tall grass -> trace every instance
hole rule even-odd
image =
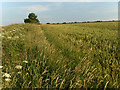
[[[120,83],[119,79],[120,75],[120,69],[118,53],[118,49],[117,24],[116,22],[107,22],[105,23],[87,23],[77,24],[55,25],[44,25],[26,24],[10,25],[12,26],[3,27],[3,40],[2,45],[3,49],[2,60],[3,67],[2,69],[3,79],[2,77],[3,83],[3,88],[104,88],[102,89],[111,88],[120,88]],[[11,76],[9,77],[5,76],[7,72]]]

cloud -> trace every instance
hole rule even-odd
[[[28,6],[22,7],[25,9],[29,11],[30,12],[39,12],[39,13],[50,10],[51,9],[47,6],[37,5],[30,5],[32,6]]]

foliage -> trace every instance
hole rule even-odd
[[[38,19],[37,20],[37,16],[33,13],[31,13],[28,15],[28,19],[24,19],[24,22],[27,23],[34,23],[39,24],[40,23]]]

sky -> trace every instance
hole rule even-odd
[[[12,0],[5,0],[4,2],[0,3],[0,6],[2,6],[2,10],[0,7],[0,12],[2,13],[0,17],[0,19],[2,22],[1,24],[0,22],[0,26],[4,26],[17,23],[23,23],[25,18],[27,18],[28,14],[32,12],[36,14],[41,23],[48,23],[67,22],[78,22],[89,21],[106,20],[117,20],[118,18],[118,4],[117,0],[111,0],[116,2],[92,2],[96,0],[89,0],[90,2],[11,2],[15,0]],[[84,0],[80,0],[82,1]]]
[[[1,0],[1,2],[118,2],[120,0]]]

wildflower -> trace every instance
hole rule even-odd
[[[18,69],[22,69],[22,66],[20,65],[18,65],[14,68]]]
[[[4,77],[8,77],[6,78],[12,77],[8,74],[6,73],[2,76]]]
[[[0,66],[0,68],[1,70],[3,66]]]
[[[24,63],[28,63],[28,61],[23,61]]]
[[[2,35],[2,39],[4,37],[6,37]]]
[[[6,78],[5,81],[9,82],[11,80],[8,78]]]
[[[11,39],[11,37],[8,37],[8,39]]]
[[[21,74],[21,72],[18,72],[18,74]]]

